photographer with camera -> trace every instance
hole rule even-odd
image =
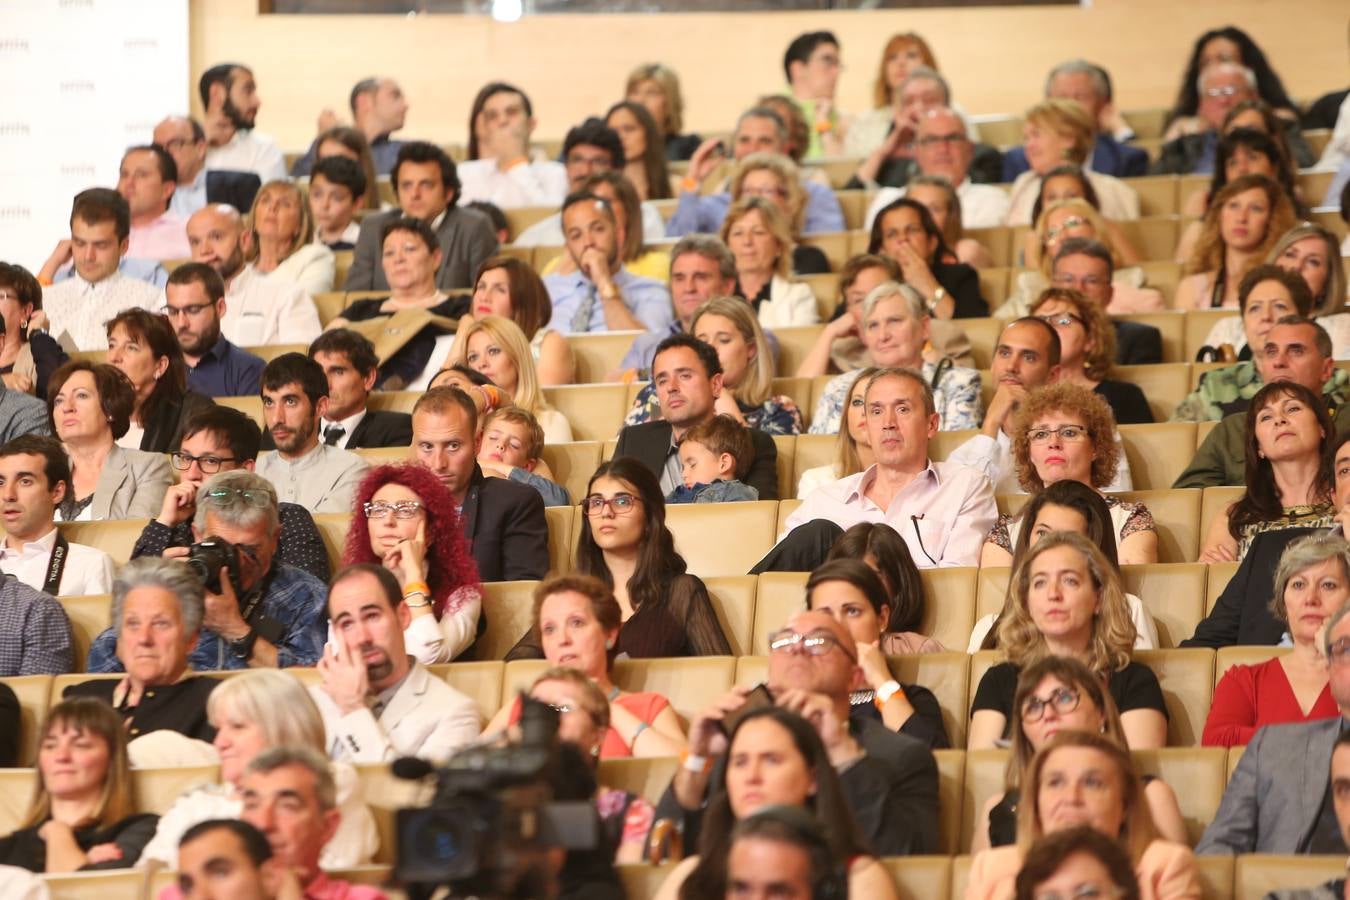
[[[279,522],[277,495],[269,481],[248,471],[229,471],[212,476],[196,493],[193,533],[197,543],[189,548],[168,548],[164,557],[185,559],[205,586],[205,611],[200,638],[189,659],[197,671],[259,667],[313,666],[319,659],[324,642],[323,617],[327,586],[306,572],[276,562]],[[110,628],[93,640],[87,665],[90,672],[115,672],[123,668],[115,655],[116,633]]]
[[[179,481],[166,492],[159,515],[148,523],[137,540],[131,554],[133,559],[145,556],[162,556],[169,547],[187,547],[195,541],[190,524],[196,511],[196,495],[208,477],[222,471],[253,470],[259,451],[261,436],[259,426],[242,411],[219,405],[206,408],[192,415],[185,423],[179,449],[170,456]],[[280,502],[278,508],[280,526],[276,555],[280,562],[307,572],[326,583],[330,575],[329,561],[323,540],[309,512],[297,504]]]
[[[689,729],[689,750],[658,806],[657,816],[683,825],[685,846],[696,846],[709,784],[722,782],[728,746],[728,726],[748,707],[775,705],[802,716],[815,727],[838,773],[845,798],[873,851],[882,856],[922,854],[936,852],[938,785],[936,761],[925,743],[888,729],[879,719],[850,716],[850,694],[859,664],[856,643],[845,626],[824,611],[794,613],[784,628],[771,634],[767,684],[754,688],[737,686],[694,718]]]
[[[404,634],[412,615],[394,573],[377,564],[361,563],[342,568],[331,583],[327,605],[332,641],[317,666],[322,682],[308,689],[324,720],[330,758],[351,763],[387,762],[399,757],[416,756],[440,763],[477,738],[480,720],[473,701],[430,672],[406,652]]]

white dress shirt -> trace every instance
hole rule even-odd
[[[298,285],[262,275],[249,263],[234,277],[226,292],[226,312],[221,321],[221,331],[232,344],[244,348],[278,344],[309,344],[322,330],[313,301]]]
[[[324,418],[320,419],[319,435],[321,443],[326,443],[326,433],[329,428],[336,426],[342,427],[345,431],[340,438],[330,446],[346,449],[353,433],[367,413],[367,409],[363,408],[354,414],[344,419],[335,421]]]
[[[303,506],[312,513],[350,513],[358,485],[369,465],[363,458],[349,451],[325,445],[321,441],[314,449],[298,459],[287,460],[276,450],[265,452],[258,457],[254,471],[272,483],[278,494],[278,500]]]
[[[547,160],[535,160],[516,166],[504,172],[499,169],[495,159],[479,159],[459,163],[457,170],[461,183],[461,205],[476,201],[488,201],[503,209],[541,206],[552,207],[560,206],[568,191],[568,180],[565,168],[561,163]]]
[[[104,323],[124,310],[135,307],[158,312],[164,307],[164,295],[162,289],[117,272],[97,283],[90,283],[76,272],[69,279],[43,289],[43,308],[48,317],[50,334],[65,347],[71,343],[80,351],[107,350],[107,334]],[[69,337],[63,341],[63,334]]]
[[[284,156],[273,138],[252,130],[237,130],[227,144],[208,149],[204,169],[244,172],[251,172],[258,175],[264,184],[273,180],[281,180],[287,177]]]
[[[1002,226],[1007,216],[1010,202],[1008,193],[998,186],[985,184],[975,184],[968,178],[955,188],[961,207],[962,228],[986,228]],[[863,229],[871,229],[876,214],[883,208],[896,200],[906,196],[906,188],[883,187],[877,193],[866,214]]]
[[[865,495],[878,474],[875,464],[862,472],[830,483],[812,492],[788,518],[785,533],[814,519],[827,519],[845,530],[861,522],[887,523],[905,539],[915,563],[919,568],[977,566],[980,550],[998,515],[993,488],[982,472],[950,462],[932,462],[896,495],[887,509],[880,508]]]
[[[321,685],[310,686],[309,692],[323,719],[328,742],[328,752],[331,760],[351,763],[386,763],[403,756],[416,756],[437,763],[444,762],[458,750],[476,739],[481,728],[476,703],[413,660],[412,667],[402,682],[372,699],[371,704],[344,715]]]
[[[110,593],[114,572],[113,562],[108,554],[95,548],[76,543],[69,543],[67,560],[62,572],[57,596],[84,596]],[[58,531],[54,526],[51,531],[36,541],[26,542],[17,550],[9,546],[7,541],[0,545],[0,570],[40,592],[44,589],[51,555],[55,546]]]
[[[949,462],[977,469],[985,474],[993,482],[998,495],[1026,493],[1019,484],[1009,436],[1000,430],[995,440],[983,434],[976,435],[955,449],[948,457]],[[1127,458],[1122,447],[1114,478],[1111,483],[1101,488],[1104,493],[1133,490],[1132,479]],[[1119,445],[1121,441],[1118,431],[1115,439]]]

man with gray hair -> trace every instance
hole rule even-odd
[[[392,170],[403,141],[390,139],[391,133],[403,129],[409,105],[399,83],[391,78],[374,76],[357,81],[350,92],[349,103],[354,128],[364,135],[368,143],[377,175],[388,176]],[[305,155],[296,161],[291,171],[292,177],[309,176],[317,159],[318,142],[317,138]],[[342,124],[332,109],[326,109],[318,116],[318,129],[320,133]]]
[[[702,183],[724,162],[727,149],[719,138],[710,138],[702,143],[690,159],[688,173],[681,183],[677,207],[667,223],[667,237],[679,237],[692,232],[717,233],[732,201],[725,185],[718,193],[701,194]],[[774,109],[758,105],[743,113],[739,119],[732,140],[732,156],[736,163],[753,153],[761,152],[785,155],[788,141],[787,125]],[[832,188],[806,178],[802,184],[808,194],[803,233],[836,232],[846,230],[842,210]]]
[[[1060,64],[1052,69],[1046,81],[1045,98],[1072,100],[1084,108],[1098,127],[1094,148],[1088,168],[1092,171],[1121,178],[1147,175],[1148,157],[1146,150],[1123,143],[1112,132],[1111,123],[1120,118],[1113,105],[1113,91],[1109,74],[1100,66],[1081,59],[1074,59]],[[1023,148],[1019,146],[1008,149],[1003,158],[1003,181],[1010,182],[1030,168]]]
[[[1228,114],[1239,102],[1259,99],[1254,71],[1238,62],[1218,62],[1205,67],[1196,79],[1199,101],[1196,116],[1174,121],[1167,131],[1168,141],[1160,148],[1158,160],[1152,166],[1149,174],[1208,174],[1214,171],[1217,147],[1224,120]],[[1285,129],[1297,135],[1297,124],[1289,123]],[[1291,150],[1296,148],[1296,142],[1292,142]],[[1299,154],[1291,152],[1291,159]]]
[[[188,661],[198,671],[258,667],[312,666],[318,661],[324,642],[324,606],[328,592],[324,583],[304,571],[276,562],[279,522],[276,491],[267,480],[245,469],[220,472],[206,481],[197,493],[193,523],[194,548],[172,547],[164,551],[165,558],[187,558],[212,570],[197,573],[206,585],[205,610],[200,637]],[[111,628],[96,637],[89,651],[90,672],[123,672],[122,662],[115,656],[117,636]],[[203,542],[214,543],[229,563],[203,552]]]

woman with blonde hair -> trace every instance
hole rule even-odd
[[[540,384],[545,387],[572,383],[575,375],[575,363],[570,345],[563,334],[551,326],[552,306],[546,287],[529,263],[513,257],[502,255],[489,258],[480,267],[477,274],[469,312],[461,319],[454,344],[463,344],[461,335],[473,321],[491,314],[513,320],[528,340],[531,354],[536,366]],[[443,358],[433,358],[436,373],[450,363],[454,353],[447,353]]]
[[[1055,329],[1060,339],[1061,355],[1056,383],[1077,384],[1092,390],[1109,404],[1117,424],[1147,424],[1153,422],[1153,415],[1143,392],[1136,384],[1111,378],[1116,356],[1115,330],[1111,321],[1100,305],[1074,290],[1053,287],[1044,290],[1031,306],[1030,314],[1045,321]]]
[[[336,262],[334,252],[324,244],[313,242],[313,226],[308,203],[300,188],[288,181],[276,180],[262,186],[247,217],[247,228],[251,236],[246,255],[257,271],[275,281],[299,284],[307,294],[331,292],[334,287]]]
[[[732,203],[723,222],[720,236],[736,260],[737,276],[736,293],[754,308],[761,325],[771,328],[798,325],[812,325],[818,323],[819,315],[813,291],[806,283],[791,281],[790,264],[795,243],[787,219],[777,204],[756,196],[744,196]]]
[[[836,436],[833,462],[804,470],[799,479],[796,497],[802,500],[817,488],[842,478],[856,474],[871,466],[875,460],[866,429],[864,399],[867,382],[879,370],[875,367],[865,367],[856,371],[849,388],[842,420]]]
[[[546,444],[572,441],[570,424],[562,413],[552,408],[544,398],[529,343],[515,321],[490,314],[473,321],[461,332],[462,340],[457,343],[458,353],[451,364],[464,364],[488,377],[494,385],[513,398],[514,405],[532,413],[544,431]]]
[[[1008,607],[998,623],[998,645],[1006,660],[991,667],[981,679],[972,706],[968,749],[990,749],[1010,734],[1018,674],[1022,669],[1053,655],[1074,657],[1107,682],[1107,688],[1121,713],[1122,726],[1131,749],[1164,747],[1167,735],[1167,710],[1156,675],[1147,667],[1131,659],[1136,634],[1118,572],[1094,542],[1078,532],[1046,533],[1031,549],[1011,577]]]
[[[1141,900],[1199,900],[1202,893],[1195,856],[1187,846],[1160,837],[1151,815],[1148,796],[1128,749],[1104,734],[1073,730],[1058,733],[1033,758],[1027,772],[1025,796],[1017,812],[1017,843],[985,850],[973,857],[965,900],[1000,900],[1013,897],[1016,876],[1028,851],[1042,836],[1086,825],[1119,843],[1133,863]]]
[[[1010,204],[1006,225],[1026,225],[1031,223],[1033,206],[1039,194],[1042,178],[1055,168],[1067,162],[1083,167],[1093,149],[1096,135],[1096,124],[1082,106],[1071,100],[1047,99],[1029,109],[1024,116],[1024,148],[1030,168],[1017,177],[1010,187]],[[1139,197],[1126,182],[1111,176],[1089,171],[1085,173],[1101,202],[1101,212],[1109,219],[1138,219],[1140,214]]]
[[[1239,287],[1246,273],[1261,262],[1284,234],[1295,224],[1293,205],[1281,186],[1264,175],[1240,175],[1217,193],[1206,212],[1195,250],[1183,270],[1186,276],[1178,286],[1174,304],[1178,309],[1238,308]]]
[[[672,69],[662,63],[646,63],[636,67],[628,74],[625,90],[625,99],[642,104],[652,116],[663,138],[667,161],[687,160],[703,141],[698,134],[682,134],[684,107],[678,76]]]
[[[51,708],[41,726],[36,779],[32,798],[21,828],[0,839],[0,865],[15,866],[35,872],[58,873],[133,867],[156,830],[157,815],[136,813],[127,747],[127,732],[118,713],[103,701],[82,697],[63,701]]]
[[[1348,286],[1344,267],[1339,261],[1342,254],[1337,236],[1327,228],[1314,222],[1304,221],[1285,232],[1267,254],[1265,261],[1301,275],[1313,297],[1313,315],[1331,337],[1335,359],[1350,359],[1350,313],[1345,312]]]
[[[807,195],[801,181],[800,170],[790,159],[780,154],[766,153],[753,153],[743,158],[729,181],[729,191],[733,202],[746,197],[759,197],[777,205],[786,219],[794,245],[791,256],[791,271],[795,274],[817,274],[830,272],[829,261],[819,248],[799,243],[804,225]]]

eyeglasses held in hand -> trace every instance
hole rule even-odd
[[[1058,436],[1060,440],[1066,443],[1072,443],[1087,439],[1087,430],[1084,426],[1066,425],[1055,428],[1040,428],[1031,430],[1028,435],[1031,444],[1043,444],[1048,442],[1052,436]]]
[[[1033,695],[1024,702],[1021,711],[1021,716],[1024,723],[1034,723],[1043,718],[1046,710],[1052,708],[1058,716],[1072,712],[1079,705],[1080,697],[1079,693],[1076,689],[1065,687],[1054,689],[1045,699]]]
[[[240,498],[248,505],[258,508],[267,508],[275,503],[275,497],[269,491],[261,490],[218,487],[206,491],[205,500],[213,505],[224,506],[230,505],[235,497]]]
[[[195,461],[198,465],[203,474],[214,474],[219,472],[223,463],[237,461],[237,458],[206,455],[197,457],[178,451],[171,454],[171,460],[174,467],[179,470],[188,470]]]
[[[832,633],[822,630],[817,630],[805,635],[800,634],[788,629],[781,629],[768,635],[770,653],[800,651],[812,656],[823,656],[833,648],[837,648],[851,659],[857,660]]]
[[[583,499],[582,504],[586,514],[590,516],[600,516],[607,505],[616,516],[626,515],[632,512],[640,499],[628,493],[620,493],[611,498],[606,498],[597,494],[593,494]]]
[[[366,502],[362,508],[367,519],[379,519],[386,518],[391,514],[397,519],[409,519],[415,517],[424,506],[420,500],[407,500],[390,503],[382,501]]]

